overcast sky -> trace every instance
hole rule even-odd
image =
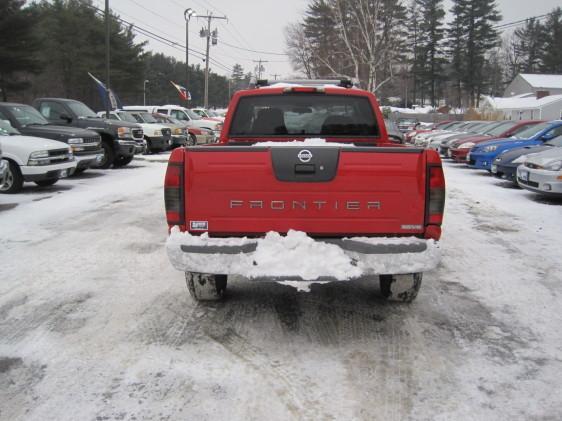
[[[216,16],[228,16],[228,21],[218,20],[213,21],[212,29],[217,28],[219,35],[218,46],[211,46],[211,57],[217,60],[221,65],[214,64],[211,60],[213,70],[220,74],[228,75],[234,63],[240,63],[246,72],[251,71],[256,65],[252,60],[267,60],[265,77],[272,78],[274,74],[280,74],[283,78],[288,76],[293,72],[285,56],[264,53],[268,52],[281,54],[285,52],[284,28],[290,23],[300,20],[309,2],[305,0],[121,0],[110,0],[110,6],[123,18],[162,36],[185,45],[185,23],[183,12],[188,6],[201,15],[211,13]],[[496,0],[503,17],[503,22],[511,22],[550,12],[555,7],[560,5],[560,0]],[[204,52],[206,43],[199,35],[199,31],[207,20],[192,18],[190,22],[190,48]],[[173,56],[184,61],[186,55],[181,50],[159,42],[149,40],[148,49]],[[190,64],[200,63],[204,67],[204,61],[195,54],[190,54]],[[103,8],[104,0],[94,0],[94,3]],[[451,1],[445,0],[446,9],[450,9]],[[225,43],[244,49],[236,49]],[[139,41],[146,38],[139,36]]]

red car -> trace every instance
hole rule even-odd
[[[417,129],[409,132],[404,135],[405,140],[407,143],[411,143],[414,136],[421,133],[426,133],[430,132],[434,130],[438,130],[446,128],[449,123],[453,122],[448,120],[436,124],[431,128]]]
[[[525,120],[513,121],[509,120],[504,123],[496,127],[485,135],[479,135],[467,138],[460,139],[452,143],[449,148],[450,154],[450,158],[457,162],[465,162],[468,154],[474,145],[491,140],[511,137],[518,132],[527,128],[530,126],[543,122],[539,120]]]
[[[254,279],[343,280],[367,276],[377,280],[385,297],[409,303],[415,298],[421,284],[422,273],[435,267],[440,259],[435,242],[441,235],[445,196],[445,181],[440,158],[435,151],[397,145],[389,140],[380,108],[373,93],[353,88],[351,81],[332,82],[320,81],[286,81],[281,88],[260,80],[258,87],[236,92],[233,96],[219,142],[211,145],[175,149],[171,154],[165,178],[165,206],[170,235],[167,244],[168,257],[176,269],[185,272],[189,292],[194,300],[216,300],[221,298],[230,274]]]

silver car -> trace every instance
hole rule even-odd
[[[528,190],[546,195],[562,197],[562,148],[553,148],[550,150],[528,155],[526,161],[517,168],[517,181],[519,186]]]

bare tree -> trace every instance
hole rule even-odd
[[[303,72],[308,79],[312,79],[314,75],[312,66],[313,50],[310,43],[305,35],[303,26],[301,23],[289,24],[285,29],[285,37],[287,45],[287,51],[289,58],[294,70]]]
[[[398,29],[403,23],[404,10],[399,1],[391,0],[331,0],[331,5],[333,9],[341,39],[346,49],[346,54],[353,66],[354,77],[361,81],[366,89],[375,92],[393,78],[396,65],[401,54],[400,50],[403,40],[403,32]]]
[[[514,79],[520,71],[523,64],[523,57],[519,55],[518,50],[518,43],[517,38],[513,32],[511,32],[503,37],[502,42],[502,53],[507,79],[510,81]]]

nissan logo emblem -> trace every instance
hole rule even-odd
[[[298,154],[297,156],[301,162],[306,163],[310,162],[312,158],[312,153],[308,150],[301,150]]]

